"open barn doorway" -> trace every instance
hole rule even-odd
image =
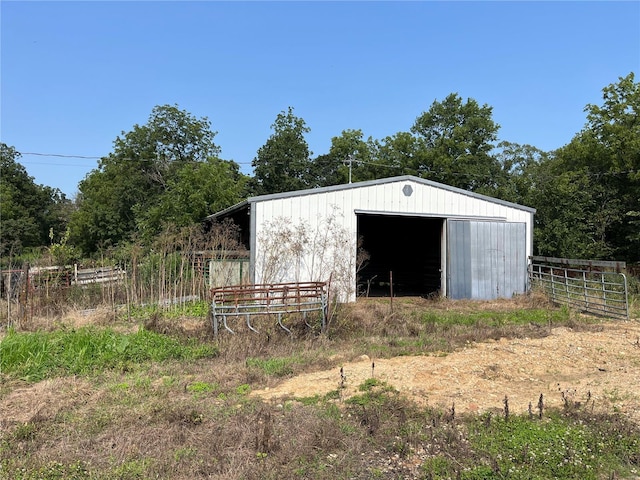
[[[359,246],[369,255],[368,259],[358,273],[358,294],[364,296],[389,296],[391,291],[391,271],[392,275],[394,296],[426,296],[441,291],[442,237],[444,219],[437,218],[366,213],[357,215]]]

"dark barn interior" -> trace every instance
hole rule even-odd
[[[389,296],[391,292],[390,272],[392,272],[393,296],[425,296],[441,290],[441,244],[444,219],[424,217],[364,214],[358,214],[358,235],[361,247],[370,257],[357,274],[358,294],[368,296]]]
[[[207,222],[205,222],[205,231],[209,232],[216,221],[221,222],[229,222],[237,228],[237,238],[233,238],[243,247],[248,251],[250,250],[250,223],[249,206],[242,206],[244,207],[232,211],[221,217],[216,220],[209,217]]]

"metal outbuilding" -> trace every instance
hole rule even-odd
[[[331,281],[344,300],[353,301],[357,295],[426,295],[441,295],[456,299],[495,299],[525,292],[527,288],[527,261],[532,254],[534,209],[412,176],[400,176],[379,180],[253,197],[208,217],[211,222],[230,219],[240,227],[242,240],[250,252],[249,270],[252,283]]]

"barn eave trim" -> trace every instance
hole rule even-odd
[[[206,217],[206,220],[211,221],[218,220],[223,218],[231,214],[241,211],[245,208],[248,212],[250,208],[250,200],[245,200],[240,202],[225,209],[210,215]]]
[[[354,212],[357,215],[376,215],[399,216],[414,217],[435,218],[455,220],[470,220],[479,221],[502,222],[507,222],[507,217],[483,216],[461,215],[441,214],[435,213],[413,212],[380,211],[370,210],[355,209]]]

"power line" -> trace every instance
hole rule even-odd
[[[33,152],[18,152],[22,155],[27,155],[45,157],[94,160],[100,160],[108,156],[95,156]],[[352,167],[352,163],[369,165],[382,168],[399,169],[403,171],[407,171],[407,166],[386,164],[373,162],[350,158],[340,163],[349,166],[350,171]],[[614,176],[639,173],[639,170],[629,170],[614,172],[580,172],[584,175],[590,177]],[[455,176],[461,176],[485,178],[491,174],[478,174],[462,172],[448,172],[444,175]],[[26,161],[33,165],[71,166],[82,167],[82,165],[61,163],[45,163]],[[240,161],[219,159],[225,161],[231,161],[239,165],[252,165],[253,161]],[[122,158],[122,160],[154,160],[139,158],[135,159],[131,158]]]
[[[32,152],[18,152],[22,155],[27,155],[38,156],[49,157],[70,158],[85,159],[98,160],[104,157],[90,156],[79,155],[61,154],[42,153]]]
[[[640,170],[629,169],[631,170],[625,170],[609,172],[593,172],[573,171],[567,170],[567,172],[578,173],[590,177],[613,176],[617,176],[631,174],[636,174],[640,173]],[[404,171],[409,171],[414,170],[402,165],[385,164],[373,162],[354,159],[349,159],[347,161],[343,161],[343,166],[348,164],[351,169],[351,163],[371,165],[377,167],[396,169],[401,169]],[[429,170],[428,173],[437,174],[442,174],[450,176],[486,178],[488,176],[493,175],[490,173],[484,173],[480,174],[464,172],[438,172],[433,170]]]
[[[71,167],[86,168],[86,165],[78,164],[63,163],[41,162],[27,160],[20,163],[26,163],[24,164],[35,165],[57,166],[66,166]]]
[[[19,152],[21,156],[27,155],[45,157],[68,158],[75,159],[79,159],[100,160],[107,157],[109,155],[101,156],[89,156],[83,155],[61,154],[46,153],[34,152]],[[224,160],[227,161],[232,161],[237,164],[244,165],[248,165],[252,164],[252,161],[246,161]],[[122,158],[122,160],[154,160],[150,159],[139,158],[135,159],[126,157],[128,158]],[[46,163],[46,165],[66,165],[64,164],[60,164]],[[38,164],[33,162],[29,162],[32,164]],[[38,163],[39,164],[45,165],[45,163]]]

